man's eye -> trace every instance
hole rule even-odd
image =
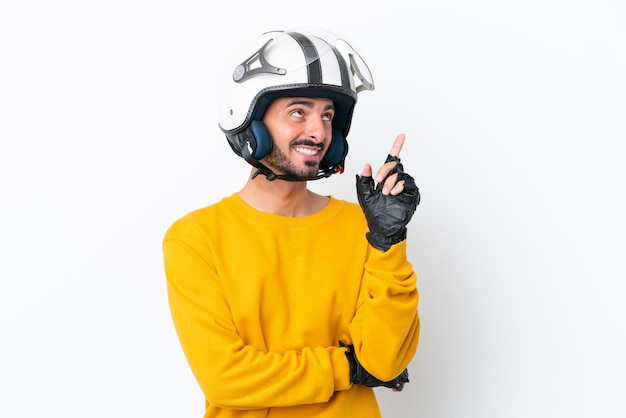
[[[330,114],[325,114],[323,115],[323,119],[326,121],[332,121],[334,115],[329,113]]]
[[[295,111],[291,112],[291,115],[297,117],[301,117],[303,116],[303,112],[300,110],[293,110]]]

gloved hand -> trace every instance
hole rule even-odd
[[[370,387],[377,387],[382,386],[390,388],[396,391],[401,391],[405,384],[409,382],[408,375],[408,370],[406,369],[397,377],[389,381],[382,381],[374,377],[362,367],[358,360],[354,351],[354,347],[352,344],[348,345],[340,341],[340,346],[344,347],[347,349],[345,353],[349,363],[350,371],[350,381],[354,384],[358,384]]]
[[[391,246],[406,239],[406,226],[411,219],[420,201],[420,194],[413,177],[405,173],[399,157],[388,155],[385,163],[395,161],[397,165],[390,171],[387,178],[397,172],[397,182],[404,180],[404,189],[399,195],[383,195],[382,191],[384,180],[374,187],[374,179],[370,176],[357,176],[356,186],[358,200],[365,215],[370,231],[365,235],[372,246],[386,252]]]

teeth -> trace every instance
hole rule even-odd
[[[295,150],[296,152],[301,153],[307,155],[315,155],[320,151],[317,149],[313,149],[301,147],[296,147]]]

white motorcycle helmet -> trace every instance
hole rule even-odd
[[[231,65],[229,74],[220,87],[218,113],[220,129],[224,132],[233,151],[258,169],[255,175],[264,174],[269,180],[280,179],[298,181],[324,178],[343,170],[348,149],[347,137],[358,92],[374,89],[373,79],[366,64],[347,42],[319,28],[302,28],[285,31],[273,31],[265,33],[246,46]],[[273,140],[261,119],[271,101],[280,97],[307,97],[331,99],[334,103],[335,113],[332,124],[332,140],[319,168],[318,175],[311,178],[299,178],[276,174],[260,162],[272,150]]]

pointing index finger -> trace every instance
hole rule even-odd
[[[397,157],[399,157],[400,152],[403,146],[405,139],[405,134],[399,134],[396,138],[391,149],[389,153],[389,155]]]

